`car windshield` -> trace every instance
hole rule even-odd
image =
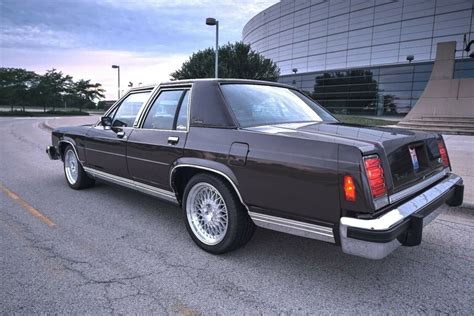
[[[277,124],[303,122],[337,122],[337,120],[313,101],[298,91],[288,88],[275,86],[251,84],[222,84],[221,87],[223,93],[241,127],[246,127]]]

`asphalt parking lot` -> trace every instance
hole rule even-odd
[[[423,244],[413,248],[401,248],[383,260],[372,261],[343,254],[338,247],[321,242],[259,229],[246,247],[226,255],[216,256],[204,252],[195,246],[185,230],[181,209],[145,195],[103,183],[82,191],[71,190],[66,184],[60,162],[49,160],[43,149],[50,143],[50,132],[40,126],[45,119],[24,119],[0,118],[1,143],[0,150],[0,314],[60,313],[89,314],[124,313],[191,314],[254,314],[259,313],[310,314],[402,314],[425,313],[474,314],[474,210],[466,208],[452,208],[425,228]]]

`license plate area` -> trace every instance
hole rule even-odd
[[[416,148],[412,147],[409,147],[409,151],[413,167],[413,170],[417,173],[420,168],[416,151]]]
[[[420,143],[416,144],[413,144],[408,146],[408,150],[412,164],[413,168],[413,172],[416,174],[427,170],[430,169],[430,162],[429,160],[427,151],[424,143]]]
[[[389,155],[389,160],[395,192],[401,190],[417,181],[422,180],[427,175],[437,170],[442,167],[431,147],[429,140],[410,143],[402,146]]]

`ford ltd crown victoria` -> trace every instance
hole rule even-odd
[[[186,227],[191,237],[198,246],[211,253],[218,254],[233,250],[248,242],[257,226],[332,243],[341,247],[344,253],[375,259],[382,259],[400,246],[415,246],[420,244],[424,227],[443,210],[441,204],[460,205],[463,199],[463,180],[451,171],[449,158],[443,138],[439,134],[398,129],[343,124],[302,92],[291,86],[261,81],[222,79],[203,79],[170,82],[158,85],[131,89],[106,112],[95,125],[56,128],[52,133],[52,145],[46,149],[50,158],[62,160],[67,184],[75,190],[93,186],[96,178],[143,192],[177,204],[183,209]]]

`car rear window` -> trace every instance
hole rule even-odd
[[[337,120],[324,110],[319,105],[296,90],[283,87],[265,85],[249,84],[222,84],[221,89],[227,102],[230,106],[241,127],[246,127],[277,124],[304,122],[337,122]]]

